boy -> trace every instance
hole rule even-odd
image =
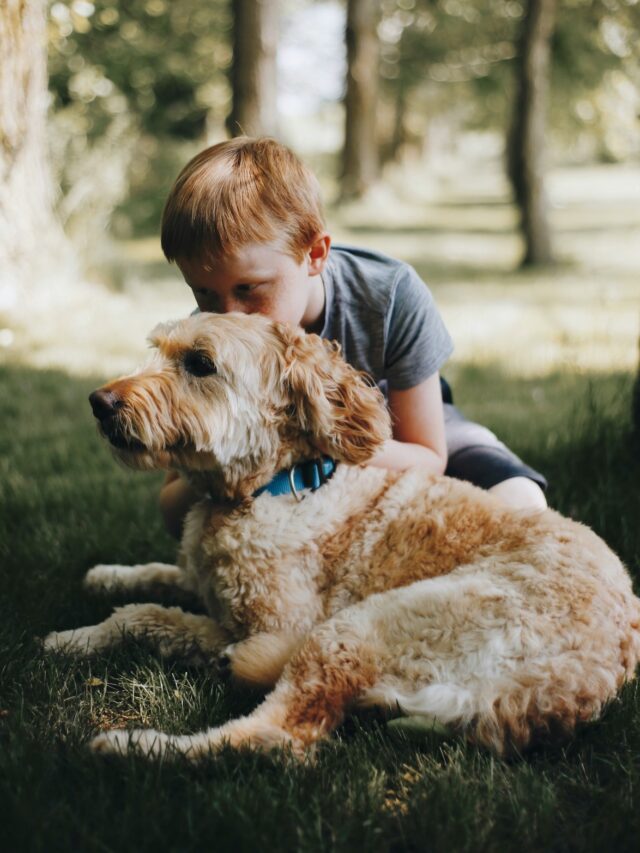
[[[410,266],[375,252],[348,247],[333,246],[325,228],[316,179],[288,148],[271,139],[238,137],[209,148],[190,161],[177,178],[166,203],[162,224],[162,248],[169,262],[176,262],[201,311],[259,313],[339,341],[346,361],[371,375],[385,389],[393,423],[393,437],[369,464],[394,469],[422,466],[426,473],[455,475],[491,491],[511,506],[534,511],[546,508],[544,477],[526,465],[485,428],[468,421],[453,407],[448,387],[438,373],[454,348],[427,288]],[[183,519],[196,496],[177,473],[169,473],[161,492],[160,507],[168,530],[179,538]]]

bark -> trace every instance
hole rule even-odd
[[[528,0],[521,33],[517,68],[518,72],[514,113],[508,149],[509,172],[521,218],[521,227],[526,247],[522,265],[543,264],[553,262],[553,250],[547,212],[547,199],[545,189],[545,137],[550,65],[550,49],[555,21],[557,0]]]
[[[41,294],[47,290],[47,278],[41,274],[65,253],[67,245],[60,225],[53,211],[54,191],[49,167],[46,140],[46,121],[48,102],[46,56],[46,0],[3,0],[0,4],[0,306],[9,309],[26,283]]]
[[[407,108],[407,96],[406,87],[399,81],[395,90],[392,111],[388,122],[390,129],[389,135],[381,140],[379,146],[379,158],[382,165],[392,162],[397,162],[401,157],[402,151],[408,141],[408,135],[405,124]]]
[[[637,438],[640,438],[640,360],[639,360],[637,373],[632,393],[632,424],[634,433]]]
[[[245,135],[257,136],[262,135],[277,136],[278,131],[277,110],[277,77],[276,60],[278,33],[278,0],[233,0],[233,59],[231,73],[232,97],[232,110],[227,120],[227,129],[232,136]]]
[[[361,197],[379,176],[378,139],[376,129],[376,114],[379,85],[379,42],[377,32],[380,10],[379,0],[348,0],[347,7],[346,39],[347,53],[347,75],[345,99],[345,137],[343,153],[342,186],[342,197],[346,199]]]

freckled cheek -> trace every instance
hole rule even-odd
[[[262,315],[273,319],[277,319],[278,307],[278,301],[266,296],[254,301],[247,311],[247,313],[258,313]]]
[[[285,293],[280,295],[278,299],[272,300],[269,310],[266,312],[270,316],[282,322],[286,322],[298,324],[304,313],[306,305],[303,292],[296,290],[290,290]]]

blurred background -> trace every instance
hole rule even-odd
[[[165,196],[179,169],[199,149],[236,133],[271,133],[292,147],[319,173],[333,240],[371,246],[412,263],[432,289],[457,345],[453,363],[496,365],[513,374],[536,377],[562,371],[635,370],[640,265],[640,7],[636,0],[167,0],[3,0],[0,17],[0,359],[101,377],[129,368],[144,348],[144,337],[156,321],[186,314],[191,308],[190,292],[159,252],[159,221]]]

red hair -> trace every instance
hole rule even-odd
[[[167,199],[162,217],[161,244],[168,261],[200,259],[206,263],[232,253],[247,243],[265,243],[280,240],[285,251],[298,260],[302,260],[305,251],[325,228],[317,179],[289,148],[270,138],[237,137],[204,150],[190,161],[179,175]]]

